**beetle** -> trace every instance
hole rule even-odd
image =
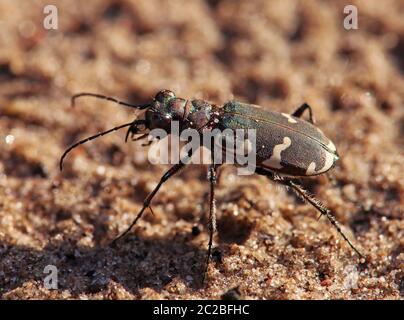
[[[71,150],[84,143],[117,130],[127,127],[126,141],[130,134],[132,141],[147,138],[152,129],[162,129],[170,133],[172,121],[178,121],[181,131],[188,129],[196,129],[201,135],[203,130],[226,129],[234,130],[241,129],[256,129],[256,164],[255,173],[264,176],[293,190],[296,194],[309,203],[320,213],[320,217],[325,216],[350,247],[363,259],[363,256],[342,231],[330,210],[300,185],[293,181],[292,178],[314,176],[323,174],[332,169],[339,158],[335,145],[315,124],[312,109],[306,102],[291,114],[281,113],[263,109],[259,107],[237,101],[229,101],[221,107],[201,99],[189,100],[178,97],[171,90],[160,90],[150,103],[139,105],[127,103],[108,96],[86,92],[77,94],[72,97],[72,106],[77,98],[85,96],[108,100],[123,106],[145,111],[143,119],[137,118],[133,121],[100,133],[75,143],[64,152],[60,160],[60,171],[62,168],[64,159]],[[217,171],[221,164],[212,162],[209,166],[210,198],[209,221],[209,239],[203,282],[207,272],[211,256],[213,241],[213,236],[216,230],[215,188],[217,176]],[[113,243],[127,235],[150,205],[153,198],[164,183],[187,165],[187,161],[180,159],[179,163],[173,165],[161,178],[157,185],[144,200],[142,207],[129,227],[113,241]],[[310,113],[308,122],[301,118],[306,110]]]

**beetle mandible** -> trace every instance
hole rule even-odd
[[[323,204],[301,186],[293,181],[292,178],[320,175],[330,170],[339,158],[335,145],[323,133],[314,123],[312,108],[306,102],[290,115],[267,110],[256,106],[235,101],[230,101],[221,107],[203,100],[189,100],[177,97],[171,90],[162,90],[156,94],[152,102],[140,105],[135,105],[106,96],[92,93],[80,93],[72,96],[72,106],[76,99],[83,96],[88,96],[111,101],[124,106],[141,110],[145,110],[144,119],[137,118],[133,121],[100,133],[75,143],[65,151],[60,160],[60,170],[62,170],[63,160],[72,149],[86,142],[122,128],[128,127],[125,142],[130,134],[133,140],[148,138],[150,130],[158,128],[170,132],[171,121],[178,121],[181,131],[187,129],[195,129],[202,134],[202,130],[225,129],[256,129],[256,164],[255,173],[262,175],[273,181],[289,188],[319,211],[320,217],[324,215],[353,250],[362,258],[364,257],[355,247],[342,231],[333,215]],[[215,189],[217,172],[220,164],[212,163],[209,167],[210,195],[209,226],[209,241],[203,281],[207,272],[210,260],[214,234],[216,227]],[[173,165],[161,178],[158,184],[144,200],[142,208],[128,228],[112,242],[114,243],[127,234],[142,216],[145,210],[150,207],[151,201],[163,184],[186,165],[187,161],[180,159],[179,163]],[[307,109],[309,113],[309,122],[300,118]],[[141,135],[134,138],[137,133]]]

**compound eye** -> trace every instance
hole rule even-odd
[[[155,100],[156,100],[161,103],[164,103],[168,101],[173,98],[175,98],[175,93],[169,90],[163,90],[159,92],[158,92],[156,96],[155,95]]]

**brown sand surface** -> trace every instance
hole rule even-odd
[[[404,3],[400,0],[333,1],[237,0],[186,1],[126,0],[57,1],[59,30],[48,31],[43,28],[45,0],[0,0],[0,297],[7,299],[172,299],[219,298],[237,292],[241,298],[252,299],[404,299]],[[67,160],[63,174],[58,171],[58,160],[64,149],[76,140],[134,119],[134,112],[108,102],[82,98],[74,110],[69,106],[71,94],[83,91],[97,92],[140,103],[147,102],[161,88],[167,88],[186,98],[201,98],[220,104],[233,98],[289,114],[305,101],[313,106],[318,126],[336,143],[341,159],[329,178],[322,176],[300,181],[330,208],[354,243],[366,254],[367,262],[363,264],[324,218],[317,220],[317,212],[284,189],[259,176],[239,177],[233,167],[224,167],[217,187],[218,230],[213,258],[205,288],[199,285],[207,248],[207,204],[208,186],[205,166],[193,166],[167,182],[153,202],[154,215],[148,212],[132,233],[115,248],[108,247],[109,241],[126,228],[142,205],[142,201],[168,167],[150,165],[140,142],[124,143],[125,131],[117,132],[76,149]],[[343,9],[346,4],[355,4],[359,11],[359,30],[345,30]],[[58,267],[58,290],[45,289],[44,269],[48,264]]]

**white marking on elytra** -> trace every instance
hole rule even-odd
[[[336,150],[336,148],[334,144],[330,139],[329,142],[326,147],[333,152],[337,151]]]
[[[287,118],[289,123],[297,123],[297,121],[290,115],[285,113],[281,113],[283,116]]]
[[[311,175],[315,174],[316,163],[315,162],[311,162],[308,167],[306,171],[306,175],[310,176]]]
[[[311,162],[308,167],[306,171],[306,174],[307,176],[319,174],[327,171],[331,168],[335,161],[335,154],[325,151],[326,155],[326,157],[325,162],[323,167],[316,171],[316,164],[315,162]]]
[[[263,162],[263,165],[273,168],[275,168],[280,169],[284,167],[281,164],[281,152],[287,149],[291,144],[291,140],[288,136],[283,138],[283,143],[279,144],[274,147],[272,156],[268,159]]]

